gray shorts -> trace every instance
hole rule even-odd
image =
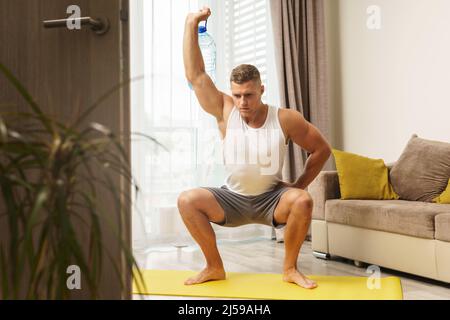
[[[282,228],[285,224],[276,224],[274,220],[274,211],[283,193],[290,189],[286,187],[278,187],[273,190],[254,196],[245,196],[234,192],[228,189],[225,185],[219,188],[213,187],[201,187],[212,192],[225,214],[225,221],[216,224],[227,227],[235,227],[248,224],[261,224],[271,226],[275,228]]]

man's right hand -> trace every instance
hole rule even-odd
[[[209,17],[211,15],[211,11],[210,8],[205,6],[205,7],[198,12],[194,13],[189,13],[187,17],[188,21],[190,21],[197,24],[201,22],[202,21],[206,21]]]

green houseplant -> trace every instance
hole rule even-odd
[[[131,199],[124,196],[113,182],[112,175],[124,177],[133,187],[137,196],[139,189],[130,169],[130,165],[120,139],[106,127],[98,123],[93,123],[81,130],[80,125],[95,108],[123,84],[119,85],[101,97],[71,124],[62,123],[44,113],[24,87],[6,67],[0,64],[0,72],[14,86],[30,108],[30,112],[0,112],[0,225],[7,235],[0,236],[0,299],[66,299],[71,297],[67,287],[67,266],[72,265],[78,266],[88,288],[90,298],[99,298],[99,286],[105,256],[114,267],[116,279],[120,284],[121,290],[126,290],[118,261],[113,260],[102,240],[102,230],[106,229],[114,235],[124,262],[125,269],[141,277],[131,250],[122,237],[121,223],[117,224],[108,219],[108,214],[101,212],[101,200],[114,201],[118,216],[122,222]],[[108,200],[98,198],[99,187],[109,194]],[[159,145],[152,137],[135,133]],[[78,234],[81,229],[84,235]]]

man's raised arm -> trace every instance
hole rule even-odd
[[[197,13],[191,13],[187,15],[185,26],[183,46],[183,55],[186,79],[191,83],[200,104],[204,110],[214,116],[218,119],[222,119],[223,115],[224,95],[216,87],[206,72],[204,63],[198,41],[198,25],[201,21],[205,21],[211,14],[210,9],[205,7]]]

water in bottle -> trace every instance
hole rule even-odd
[[[207,23],[203,26],[199,26],[198,31],[198,40],[204,63],[206,72],[210,77],[215,84],[216,82],[216,45],[213,38],[207,32]],[[188,86],[192,89],[190,82]]]

